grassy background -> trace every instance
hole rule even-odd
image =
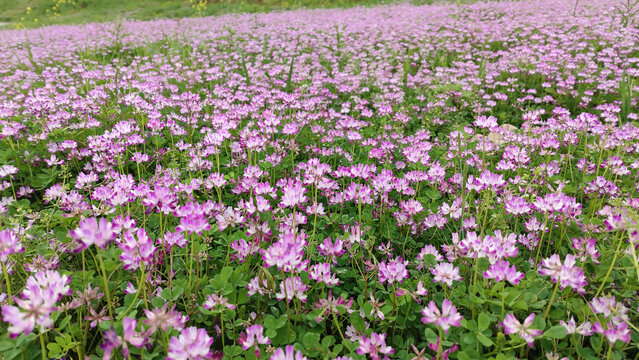
[[[86,22],[100,22],[113,20],[119,17],[132,19],[147,20],[158,18],[173,18],[216,15],[228,13],[245,13],[302,8],[366,6],[399,1],[397,0],[0,0],[0,23],[4,23],[2,27],[33,27],[52,24],[74,24]],[[403,0],[419,4],[431,3],[436,0]]]

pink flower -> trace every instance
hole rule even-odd
[[[309,273],[309,278],[315,280],[319,282],[324,282],[328,286],[335,286],[339,284],[339,281],[334,274],[331,274],[330,263],[321,263],[311,266]]]
[[[322,256],[328,257],[329,261],[336,265],[337,259],[342,256],[345,252],[343,240],[339,239],[335,239],[334,243],[331,242],[331,237],[327,237],[322,244],[318,245],[318,250]]]
[[[434,275],[433,282],[440,282],[449,286],[452,287],[453,281],[460,281],[463,279],[459,274],[459,268],[454,266],[450,263],[439,263],[430,271]]]
[[[161,245],[161,241],[164,241],[165,247],[166,245],[167,250],[172,248],[173,246],[177,246],[181,248],[185,248],[187,241],[182,232],[177,231],[175,232],[166,232],[162,239],[158,239],[158,241]]]
[[[560,288],[571,287],[579,294],[584,294],[587,281],[583,270],[579,267],[575,266],[576,260],[573,254],[567,255],[563,263],[563,265],[558,255],[556,254],[542,261],[543,268],[539,272],[540,274],[550,276],[554,283],[555,282],[560,281]]]
[[[163,331],[167,331],[168,327],[179,330],[182,330],[189,318],[174,309],[176,305],[172,305],[169,309],[168,302],[161,308],[155,308],[152,310],[143,309],[147,318],[143,322],[150,327],[150,331],[153,332],[157,329],[162,329]]]
[[[477,117],[477,118],[473,123],[473,125],[478,127],[480,128],[493,129],[499,126],[498,125],[497,119],[493,116],[489,116],[481,115]]]
[[[142,262],[149,264],[153,259],[156,248],[144,229],[139,228],[134,232],[128,230],[124,233],[122,241],[118,246],[123,251],[119,259],[123,262],[125,270],[134,271],[138,268]]]
[[[24,248],[19,240],[19,239],[16,233],[10,229],[0,230],[0,262],[5,263],[7,262],[9,255],[24,252]]]
[[[565,326],[567,334],[579,334],[585,336],[592,336],[593,332],[591,323],[587,321],[582,324],[577,326],[573,316],[572,315],[570,319],[567,323],[563,320],[559,321],[560,325]]]
[[[266,267],[277,266],[278,270],[290,271],[303,267],[304,247],[302,243],[296,243],[287,237],[283,237],[282,239],[272,244],[263,254],[263,259]]]
[[[525,320],[523,324],[518,321],[513,314],[507,314],[502,323],[506,335],[516,334],[525,341],[527,342],[530,347],[532,347],[535,336],[540,336],[543,332],[537,329],[530,329],[535,317],[535,313],[531,313]]]
[[[28,334],[32,332],[36,325],[40,327],[41,331],[52,326],[54,321],[49,316],[57,310],[56,303],[61,300],[64,295],[71,295],[71,290],[68,285],[71,279],[66,275],[60,275],[57,271],[51,270],[39,272],[27,279],[25,287],[20,298],[15,299],[16,306],[8,305],[2,306],[2,312],[3,320],[9,323],[8,332],[12,338],[21,334]]]
[[[283,189],[283,195],[281,199],[280,206],[283,207],[288,207],[292,208],[304,203],[309,199],[303,194],[307,191],[306,190],[301,182],[297,181],[290,181]]]
[[[207,231],[211,228],[208,220],[204,214],[190,214],[180,219],[180,225],[175,229],[182,232],[188,232],[189,235],[195,232],[199,235],[201,235],[202,231]]]
[[[394,349],[385,343],[386,334],[378,334],[373,332],[370,338],[365,337],[367,336],[362,336],[362,340],[359,342],[359,346],[356,352],[360,355],[367,354],[374,360],[378,360],[382,358],[381,356],[382,354],[384,359],[388,359],[388,355],[394,353]]]
[[[332,294],[332,290],[329,289],[327,298],[322,298],[318,300],[319,301],[313,305],[317,309],[322,309],[322,314],[316,318],[318,322],[321,322],[325,316],[327,316],[333,313],[337,315],[339,314],[340,309],[344,309],[350,313],[353,302],[353,297],[347,302],[343,297],[339,297],[335,299]]]
[[[520,280],[524,278],[524,274],[517,271],[515,266],[510,267],[510,263],[505,260],[500,260],[494,264],[490,266],[488,270],[484,272],[484,278],[489,279],[493,279],[498,282],[506,280],[507,281],[514,285],[518,285]]]
[[[271,355],[270,360],[306,360],[306,358],[301,351],[296,351],[293,345],[287,345],[284,350],[279,348]]]
[[[246,328],[246,332],[242,333],[238,341],[242,347],[243,350],[245,351],[254,346],[255,346],[255,356],[259,359],[260,351],[258,345],[263,344],[270,344],[270,339],[263,335],[263,326],[258,324],[254,324]]]
[[[247,256],[255,252],[255,250],[252,244],[250,244],[243,239],[233,241],[230,246],[236,253],[231,256],[232,259],[238,259],[240,263],[244,262]]]
[[[210,349],[214,339],[207,335],[206,329],[199,329],[195,327],[191,327],[184,329],[178,337],[172,337],[170,341],[168,354],[166,360],[197,360],[208,359],[212,356]]]
[[[430,302],[427,307],[422,309],[422,322],[426,324],[433,323],[437,326],[441,327],[446,334],[450,327],[459,327],[463,318],[457,311],[456,307],[447,299],[443,299],[441,312],[433,300]]]
[[[378,267],[378,277],[381,284],[384,284],[384,282],[388,282],[389,285],[395,282],[401,283],[403,279],[408,278],[408,273],[407,269],[408,261],[402,261],[401,259],[397,259],[386,263],[385,261],[380,263]]]
[[[280,283],[280,292],[276,294],[277,300],[287,299],[287,303],[295,297],[297,297],[301,302],[306,302],[306,296],[303,292],[307,290],[308,286],[303,283],[300,277],[294,277],[292,278],[287,278],[284,282]]]
[[[621,341],[625,343],[630,343],[630,330],[628,327],[627,323],[624,322],[616,324],[612,321],[610,321],[606,324],[606,328],[603,327],[600,322],[596,322],[593,326],[593,330],[598,333],[603,334],[612,346],[617,341]]]
[[[505,205],[505,209],[507,213],[515,215],[519,215],[526,214],[530,213],[532,207],[523,197],[517,196],[513,196]]]
[[[78,246],[74,251],[82,251],[94,244],[98,247],[104,249],[107,244],[116,237],[112,223],[103,217],[98,221],[95,217],[83,219],[79,222],[78,227],[74,230],[69,231],[69,236],[78,242]]]
[[[203,305],[204,309],[212,309],[218,306],[223,306],[231,310],[233,310],[236,308],[235,305],[228,303],[228,299],[222,296],[220,296],[216,294],[212,294],[207,296],[207,299]]]

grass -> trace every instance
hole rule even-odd
[[[347,7],[360,5],[367,6],[393,2],[398,0],[0,0],[0,22],[8,23],[3,27],[36,27],[45,25],[64,24],[76,24],[88,22],[101,22],[114,20],[121,17],[129,19],[148,20],[159,18],[175,18],[218,15],[230,13],[251,13],[302,8],[316,8]],[[408,0],[416,4],[430,3],[435,0]]]

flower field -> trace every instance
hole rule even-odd
[[[126,22],[0,31],[0,355],[1,359],[480,359],[636,359],[639,355],[639,28],[619,18],[612,0],[571,2],[545,0],[421,6],[398,4],[366,8],[297,11],[144,22]]]

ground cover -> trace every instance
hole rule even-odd
[[[621,19],[611,2],[532,1],[419,6],[409,4],[176,19],[57,26],[0,31],[0,297],[2,311],[0,350],[3,359],[165,358],[328,359],[478,359],[625,359],[639,356],[637,214],[639,29]]]

